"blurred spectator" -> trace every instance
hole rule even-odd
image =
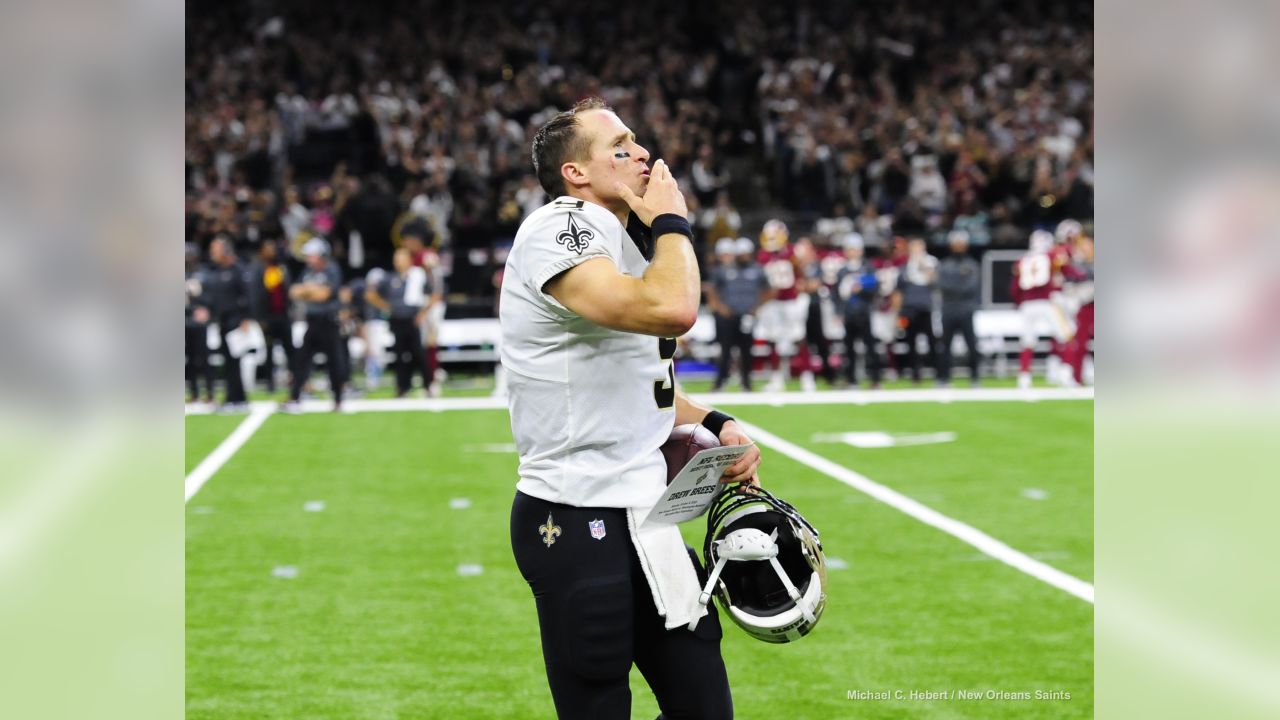
[[[721,191],[716,194],[714,205],[701,211],[697,222],[703,242],[709,247],[715,247],[721,239],[737,239],[742,225],[742,220],[739,213],[730,202],[729,194],[725,191]]]
[[[928,215],[941,215],[946,209],[947,190],[945,182],[938,170],[936,157],[928,156],[918,156],[913,159],[911,180],[909,194],[923,210]]]
[[[208,270],[199,262],[200,254],[199,248],[193,243],[187,243],[185,250],[186,303],[185,314],[185,334],[186,376],[189,390],[187,402],[196,403],[201,399],[200,386],[203,380],[205,390],[204,399],[206,403],[213,404],[213,372],[209,362],[208,328],[210,315],[204,288],[208,278]]]
[[[854,232],[858,234],[865,246],[876,247],[884,247],[887,243],[892,234],[891,222],[892,217],[881,215],[874,204],[867,204],[855,222]]]
[[[933,256],[928,254],[924,240],[919,238],[911,238],[908,244],[909,256],[898,280],[897,289],[900,296],[900,314],[906,333],[908,360],[911,364],[912,379],[915,384],[921,383],[922,354],[919,348],[919,339],[924,338],[926,346],[925,353],[935,359],[936,338],[933,327],[933,293],[937,280],[938,260]]]
[[[345,243],[335,243],[334,254],[349,270],[367,267],[387,267],[393,251],[391,230],[399,214],[399,201],[386,178],[375,174],[365,182],[351,177],[345,178],[339,202],[336,207],[338,227],[337,236],[345,239]]]
[[[290,298],[302,305],[307,326],[302,345],[298,348],[289,400],[282,409],[287,412],[298,412],[302,392],[311,375],[316,353],[325,354],[335,411],[341,410],[345,370],[343,365],[346,355],[339,329],[339,304],[338,292],[341,287],[341,273],[330,258],[328,244],[320,238],[313,238],[302,248],[307,266],[299,281],[290,288]]]
[[[939,380],[943,383],[950,383],[952,378],[952,347],[955,336],[958,332],[963,336],[968,357],[971,382],[976,387],[979,383],[979,355],[974,327],[974,315],[981,302],[981,275],[978,263],[968,253],[968,235],[962,230],[953,230],[948,237],[951,254],[941,262],[938,272],[938,285],[941,292],[942,314],[942,336],[939,351]]]
[[[845,377],[852,387],[858,386],[856,342],[862,344],[866,368],[872,390],[879,388],[881,380],[881,354],[877,341],[872,332],[871,313],[877,299],[879,284],[874,267],[866,259],[863,239],[856,233],[850,233],[841,238],[844,254],[844,264],[837,274],[836,289],[845,328],[844,347]]]
[[[968,210],[976,207],[972,200],[976,195],[970,187],[960,191],[957,197],[956,205],[964,210],[957,213],[953,226],[953,231],[964,232],[970,245],[978,247],[987,247],[991,242],[991,234],[988,227],[988,220],[986,212],[981,210],[974,210],[970,215]]]
[[[319,14],[300,0],[188,7],[186,154],[190,239],[204,247],[219,232],[246,248],[280,232],[291,250],[301,246],[300,233],[332,238],[337,258],[348,265],[387,266],[391,219],[407,211],[428,218],[443,247],[486,245],[509,197],[526,212],[537,201],[518,196],[528,168],[529,137],[551,108],[564,108],[586,94],[601,94],[623,113],[639,116],[640,141],[689,181],[704,208],[729,184],[743,208],[789,207],[811,218],[830,215],[837,202],[856,214],[869,204],[899,233],[909,231],[897,215],[904,198],[914,197],[919,219],[939,228],[964,227],[979,246],[982,234],[958,219],[987,217],[993,244],[1020,245],[1031,224],[1092,215],[1093,11],[1088,3],[1047,8],[1002,0],[967,7],[903,0],[887,11],[878,5],[827,3],[796,8],[755,0],[666,1],[607,14],[566,0],[504,4],[393,0],[375,17],[354,4]],[[866,227],[858,227],[869,247],[888,239]],[[658,56],[662,59],[640,70],[630,58]],[[935,170],[913,171],[924,157],[934,157]],[[486,281],[458,292],[492,293]],[[270,21],[272,33],[253,33]],[[365,257],[353,257],[357,238]]]
[[[277,345],[282,346],[287,368],[293,369],[294,350],[292,332],[291,303],[288,296],[292,275],[280,256],[278,241],[268,240],[262,244],[257,258],[250,267],[248,274],[251,313],[262,329],[266,343],[264,364],[268,391],[274,394],[276,387],[276,371],[274,350]]]
[[[708,143],[704,143],[699,146],[697,159],[693,161],[691,168],[692,187],[700,204],[704,206],[712,204],[720,191],[728,185],[729,175],[720,167],[714,155],[712,146]]]
[[[520,186],[515,194],[515,200],[521,208],[520,221],[540,207],[548,202],[545,191],[539,185],[536,176],[527,173],[521,179]]]
[[[768,297],[769,285],[762,269],[754,260],[754,244],[746,237],[736,239],[722,238],[716,242],[716,265],[705,288],[708,304],[716,318],[716,337],[721,353],[717,374],[712,390],[717,391],[722,389],[729,376],[733,350],[737,350],[742,389],[751,392],[753,326],[756,313]]]
[[[248,406],[241,370],[242,352],[233,356],[227,334],[238,329],[246,333],[250,326],[249,300],[250,296],[247,275],[234,250],[230,238],[220,235],[213,240],[210,247],[210,256],[215,266],[208,273],[204,288],[212,321],[217,323],[220,340],[218,352],[221,356],[225,386],[224,402],[220,409],[224,411],[243,411]]]

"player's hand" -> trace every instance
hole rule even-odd
[[[642,197],[637,195],[621,182],[615,183],[615,189],[619,195],[646,226],[651,226],[657,216],[670,213],[676,214],[683,218],[688,216],[686,201],[664,160],[659,160],[654,163],[651,171],[648,184]]]
[[[761,457],[758,447],[753,447],[747,452],[735,464],[726,469],[719,481],[721,483],[745,483],[752,486],[759,486],[759,481],[757,472],[761,461]],[[722,428],[719,437],[722,446],[745,445],[752,442],[735,421],[727,421]]]

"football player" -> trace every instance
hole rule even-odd
[[[801,386],[803,392],[812,392],[816,390],[811,351],[816,349],[820,362],[819,366],[829,387],[836,383],[835,368],[831,361],[831,347],[826,333],[824,312],[829,316],[833,312],[827,307],[828,285],[834,283],[834,275],[838,270],[838,266],[831,268],[823,263],[831,254],[828,248],[819,249],[808,237],[802,237],[794,246],[794,255],[798,268],[797,288],[805,298],[802,304],[806,307],[805,330],[800,346]],[[831,283],[826,282],[826,269],[830,269]]]
[[[559,718],[630,718],[629,670],[635,663],[654,692],[664,716],[726,719],[733,714],[728,682],[719,647],[721,631],[717,614],[699,607],[701,568],[674,525],[641,528],[641,522],[666,488],[667,468],[661,449],[676,424],[702,423],[726,446],[751,443],[734,419],[691,401],[677,386],[673,366],[678,337],[693,327],[699,306],[699,276],[685,200],[670,170],[662,160],[654,162],[622,120],[599,99],[590,98],[548,120],[534,135],[532,157],[539,182],[554,200],[530,214],[521,224],[506,262],[499,312],[502,330],[501,361],[507,371],[510,420],[521,463],[509,530],[515,559],[536,600],[546,671]],[[724,482],[755,482],[760,453],[753,447],[720,478]]]
[[[1094,331],[1094,246],[1092,238],[1080,232],[1072,245],[1071,262],[1063,268],[1063,273],[1067,283],[1066,292],[1071,298],[1077,308],[1075,315],[1076,327],[1072,348],[1067,352],[1073,380],[1076,384],[1085,384],[1084,362],[1088,353],[1088,343],[1092,340]]]
[[[771,287],[770,298],[759,310],[756,336],[772,345],[772,355],[773,375],[764,390],[772,392],[783,392],[791,357],[796,354],[799,344],[804,338],[808,307],[808,296],[797,292],[798,263],[789,236],[788,228],[781,220],[771,219],[764,224],[760,234],[760,249],[757,258]]]
[[[1072,339],[1073,329],[1067,316],[1053,298],[1057,290],[1057,279],[1061,274],[1060,254],[1054,254],[1054,236],[1043,230],[1036,230],[1031,234],[1028,253],[1015,263],[1012,275],[1011,296],[1021,315],[1023,326],[1018,383],[1020,388],[1031,388],[1031,365],[1035,341],[1042,334],[1048,334],[1063,348]]]

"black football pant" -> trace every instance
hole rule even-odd
[[[562,720],[630,720],[629,670],[634,662],[654,692],[664,720],[692,719],[715,720],[732,718],[732,702],[720,649],[721,627],[714,606],[691,633],[687,628],[665,629],[630,538],[625,510],[613,508],[582,508],[552,503],[517,492],[511,514],[511,541],[517,565],[534,593],[539,620],[545,665],[557,715]],[[601,539],[592,537],[591,522],[600,520]]]
[[[424,347],[418,325],[413,316],[405,318],[391,318],[389,323],[394,337],[393,352],[396,364],[397,393],[404,396],[411,390],[414,373],[422,375],[424,388],[428,387],[432,380],[427,374]]]
[[[223,359],[223,367],[224,379],[226,388],[224,402],[229,404],[242,403],[247,401],[243,380],[241,358],[232,357],[229,348],[227,338],[228,332],[237,329],[240,323],[237,321],[219,322],[219,328],[221,343],[218,351]]]
[[[857,358],[855,342],[861,340],[865,353],[865,369],[873,385],[881,382],[881,356],[877,339],[872,335],[870,312],[847,314],[845,320],[845,336],[843,341],[844,349],[846,378],[851,385],[857,385]]]
[[[806,319],[806,336],[805,343],[817,349],[821,362],[821,369],[822,375],[829,385],[834,385],[836,378],[836,369],[830,360],[831,350],[830,342],[826,337],[822,318],[820,297],[815,294],[810,296],[808,315]]]
[[[266,350],[263,365],[265,371],[267,388],[270,393],[275,393],[275,368],[274,347],[278,344],[283,347],[286,360],[286,367],[292,371],[294,362],[293,357],[295,352],[292,333],[292,320],[286,315],[274,315],[266,318],[262,326],[266,344]]]
[[[968,358],[968,364],[971,374],[972,381],[977,381],[979,377],[979,355],[976,336],[974,328],[973,313],[949,314],[944,313],[942,319],[943,330],[940,351],[940,377],[945,381],[950,381],[953,367],[952,348],[954,337],[958,333],[964,337]]]
[[[742,314],[734,314],[727,318],[716,315],[716,336],[721,352],[715,383],[716,388],[720,387],[728,380],[733,350],[738,349],[742,386],[745,391],[751,391],[751,376],[753,361],[752,351],[753,343],[753,335],[742,330]]]
[[[323,353],[326,357],[326,365],[335,403],[341,403],[345,371],[344,365],[346,354],[341,344],[346,341],[340,333],[336,319],[327,319],[307,318],[307,326],[302,345],[295,354],[295,364],[290,398],[294,401],[299,400],[303,389],[311,374],[316,353]]]
[[[214,380],[213,369],[209,362],[209,350],[207,336],[207,325],[198,325],[186,328],[185,335],[186,359],[187,357],[186,374],[190,397],[194,402],[200,399],[200,385],[202,380],[206,391],[205,397],[212,401]]]
[[[911,365],[913,380],[918,383],[921,379],[922,363],[923,359],[917,347],[917,338],[922,335],[927,339],[928,353],[932,359],[936,359],[935,351],[936,339],[933,330],[932,312],[928,310],[913,309],[902,311],[902,315],[907,319],[906,336],[908,358]]]

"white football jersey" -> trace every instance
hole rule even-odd
[[[665,489],[666,465],[659,448],[668,439],[674,423],[674,340],[614,330],[594,324],[566,308],[542,289],[551,278],[591,258],[607,257],[627,276],[641,277],[649,263],[619,221],[607,208],[564,195],[530,214],[521,224],[506,263],[500,301],[501,359],[508,376],[508,400],[512,430],[520,457],[518,491],[552,502],[589,507],[650,507]]]

